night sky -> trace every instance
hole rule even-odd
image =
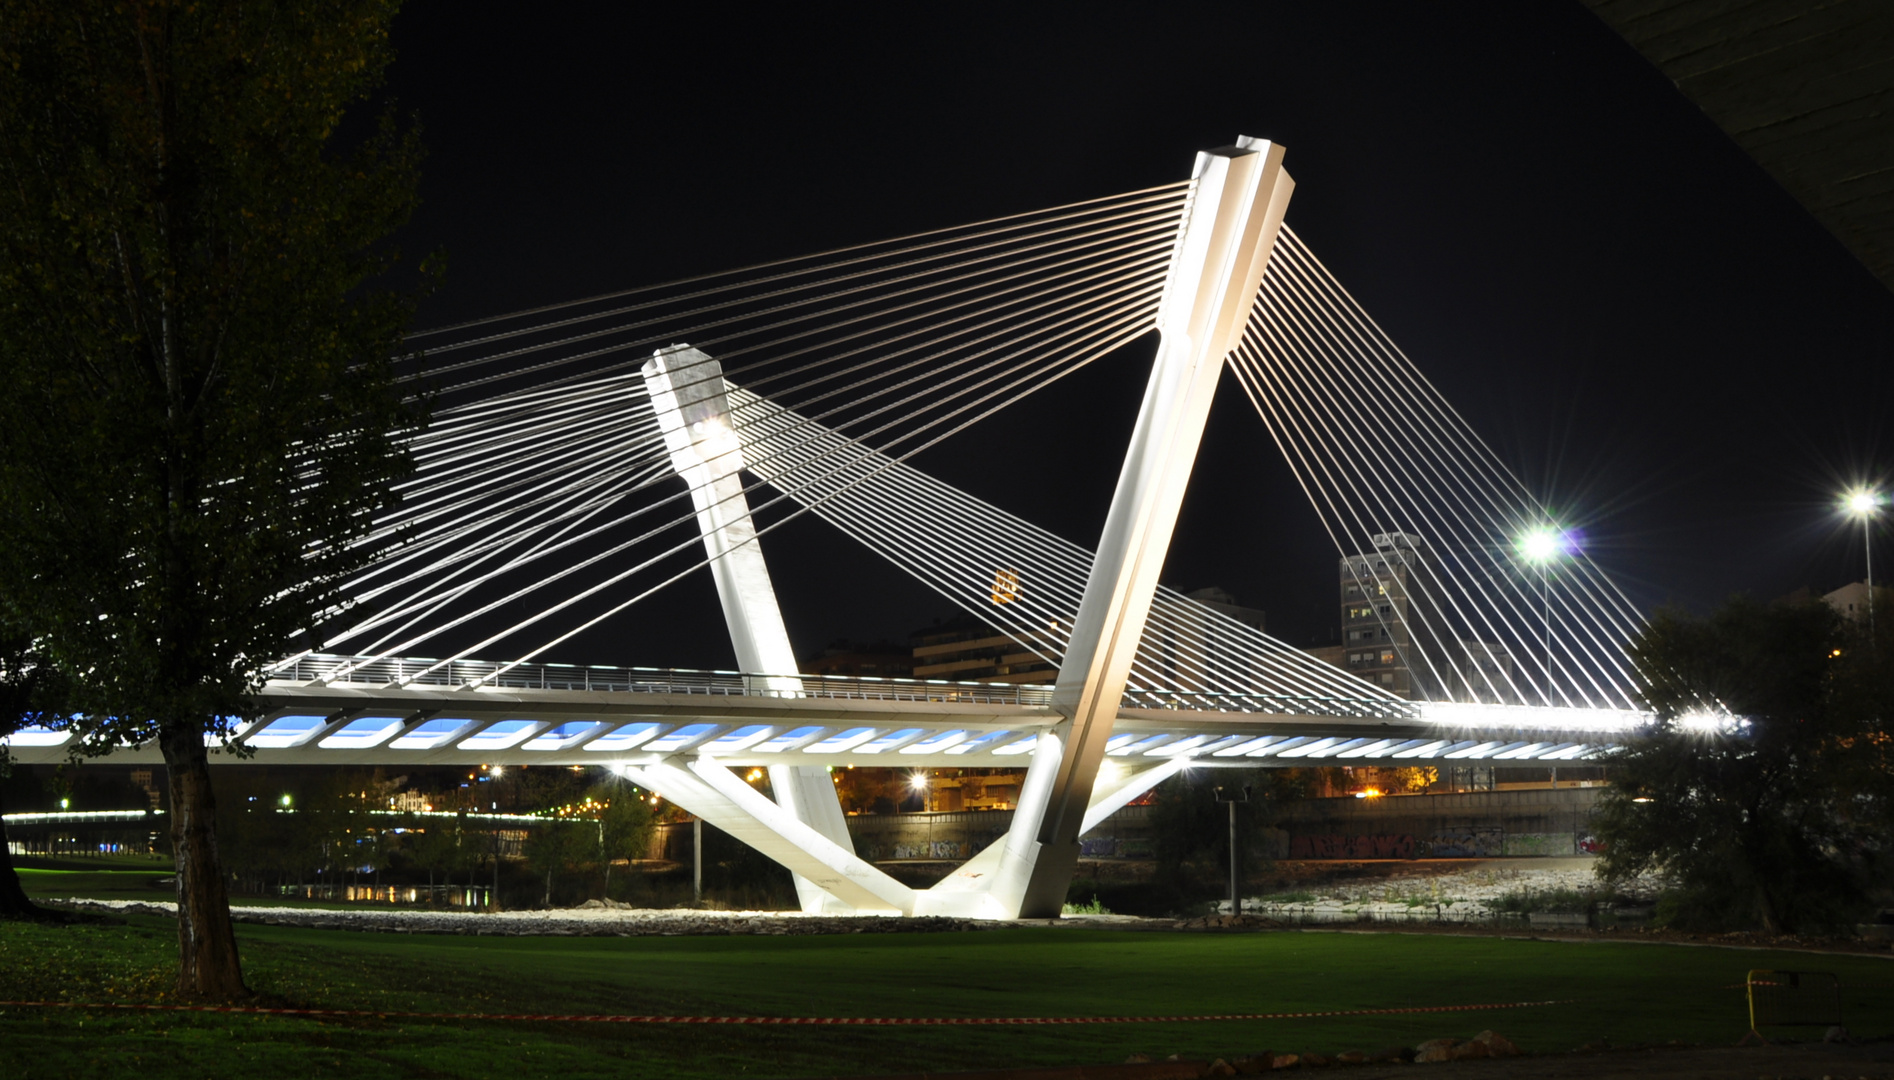
[[[421,211],[401,240],[408,251],[445,250],[448,276],[418,322],[436,325],[1183,179],[1196,152],[1247,134],[1281,141],[1298,186],[1288,220],[1528,485],[1586,535],[1590,553],[1644,609],[1672,601],[1700,611],[1739,590],[1770,598],[1803,586],[1826,590],[1862,575],[1860,535],[1833,511],[1838,490],[1894,466],[1894,297],[1645,61],[1577,3],[862,5],[477,4],[415,0],[398,19],[390,93],[420,117],[430,152]],[[1268,612],[1271,633],[1307,645],[1335,632],[1335,552],[1253,411],[1226,375],[1163,579],[1182,590],[1217,584]],[[1147,341],[925,453],[915,464],[1089,547],[1095,544],[1152,353]],[[765,541],[795,646],[806,656],[839,638],[900,640],[949,610],[945,602],[818,522],[798,521]],[[707,575],[701,574],[557,659],[705,668],[732,664]]]

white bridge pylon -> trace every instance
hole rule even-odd
[[[930,890],[911,890],[855,854],[826,767],[770,766],[773,804],[712,758],[624,767],[624,773],[771,857],[794,872],[803,910],[1009,918],[1058,916],[1077,862],[1080,833],[1188,764],[1188,753],[1134,774],[1097,799],[1093,790],[1144,629],[1219,377],[1249,320],[1294,184],[1282,167],[1283,148],[1263,140],[1239,138],[1235,146],[1197,155],[1191,203],[1179,229],[1157,321],[1161,342],[1053,694],[1060,723],[1037,738],[1008,834]],[[747,672],[794,671],[796,664],[739,476],[745,461],[719,363],[703,351],[681,344],[658,350],[641,372],[674,470],[688,485],[739,665]],[[768,689],[792,693],[798,688],[779,678]]]
[[[739,667],[746,672],[794,672],[798,667],[756,534],[739,473],[745,461],[734,429],[720,365],[705,353],[685,345],[660,350],[642,371],[672,465],[689,489]],[[641,778],[653,790],[688,790],[693,807],[673,796],[673,800],[738,836],[756,831],[743,827],[742,817],[797,825],[789,834],[800,851],[816,836],[847,854],[857,875],[881,873],[854,857],[844,815],[825,766],[770,765],[769,774],[783,814],[757,819],[742,801],[727,808],[726,771],[710,763],[701,784],[678,784],[677,769],[653,766],[667,773],[667,782]],[[795,881],[803,910],[813,912],[862,908],[870,896],[818,885],[798,870]],[[795,694],[801,681],[785,676],[755,676],[761,690]],[[885,888],[871,895],[885,899]]]

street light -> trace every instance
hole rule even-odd
[[[1229,837],[1230,847],[1229,870],[1229,887],[1232,916],[1239,916],[1241,912],[1238,829],[1238,803],[1248,803],[1253,789],[1248,785],[1214,786],[1215,800],[1229,806]]]
[[[1866,570],[1867,610],[1871,641],[1874,633],[1874,622],[1871,529],[1872,519],[1877,515],[1882,498],[1879,492],[1868,488],[1862,488],[1849,493],[1844,500],[1843,506],[1847,513],[1860,519],[1862,524]]]
[[[1529,529],[1518,541],[1518,549],[1525,561],[1538,567],[1541,585],[1542,637],[1541,645],[1544,662],[1544,681],[1541,687],[1545,705],[1551,706],[1552,657],[1550,646],[1549,571],[1551,565],[1568,546],[1563,531],[1552,525],[1546,524]]]

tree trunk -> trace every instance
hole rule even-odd
[[[223,872],[214,835],[215,806],[202,730],[194,725],[177,725],[161,734],[159,741],[167,769],[171,808],[171,836],[175,852],[180,956],[178,992],[186,998],[225,1000],[249,996],[243,982]]]
[[[1763,932],[1773,936],[1782,934],[1785,930],[1782,920],[1778,916],[1775,904],[1765,885],[1759,881],[1755,887],[1756,905]]]
[[[0,802],[0,918],[18,919],[22,918],[37,919],[47,917],[50,913],[32,903],[25,893],[12,862],[4,822],[4,805]]]

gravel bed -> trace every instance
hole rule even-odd
[[[1562,859],[1560,867],[1540,867],[1487,863],[1445,873],[1314,884],[1302,890],[1312,895],[1311,900],[1285,901],[1256,898],[1245,900],[1244,910],[1295,922],[1490,922],[1506,917],[1497,904],[1504,897],[1521,893],[1596,892],[1602,895],[1605,889],[1589,862],[1575,866]],[[1640,879],[1615,891],[1632,899],[1654,899],[1660,883],[1654,879]],[[1219,910],[1228,911],[1227,900]]]

